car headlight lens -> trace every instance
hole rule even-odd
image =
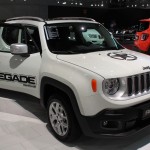
[[[105,80],[104,81],[103,86],[103,90],[104,90],[106,94],[110,95],[114,95],[119,89],[120,83],[119,85],[119,80],[117,79],[107,79]]]

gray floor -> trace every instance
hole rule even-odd
[[[137,134],[124,138],[104,138],[96,139],[90,138],[83,136],[77,141],[71,144],[64,144],[55,139],[48,128],[47,121],[46,113],[41,107],[38,100],[34,98],[27,95],[15,93],[10,91],[0,90],[0,150],[71,150],[127,150],[150,150],[150,127],[145,129]]]

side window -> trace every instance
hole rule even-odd
[[[10,45],[14,43],[18,43],[18,39],[19,29],[14,27],[4,27],[3,30],[2,34],[2,38],[7,45]]]
[[[0,51],[5,52],[10,52],[10,45],[14,43],[20,43],[20,39],[19,38],[21,34],[22,30],[22,29],[16,26],[4,25],[6,26],[1,26],[0,29]]]
[[[28,45],[29,52],[30,54],[40,52],[41,54],[41,45],[39,33],[38,28],[34,27],[26,27],[26,32],[25,32],[22,34],[22,38],[21,43],[24,43]]]

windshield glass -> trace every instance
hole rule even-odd
[[[123,49],[123,47],[119,45],[113,37],[102,25],[95,23],[62,23],[60,24],[56,24],[46,25],[45,28],[45,32],[49,49],[52,53],[59,54],[68,54],[87,53],[96,51],[115,50]]]
[[[139,30],[140,32],[148,29],[149,27],[150,22],[149,24],[149,22],[140,22]]]

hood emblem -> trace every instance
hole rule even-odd
[[[137,59],[137,57],[133,55],[129,54],[121,53],[116,52],[112,53],[108,53],[107,55],[112,58],[120,60],[123,60],[132,61]]]
[[[143,70],[150,70],[150,66],[145,66],[147,67],[143,67]]]

